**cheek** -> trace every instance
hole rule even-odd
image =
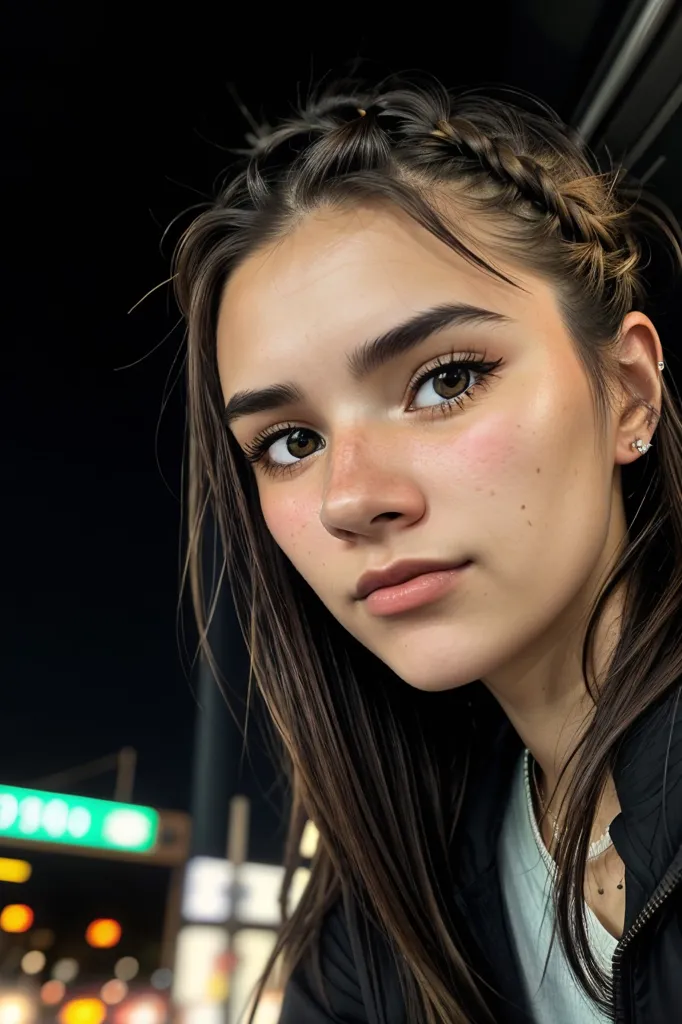
[[[512,404],[495,412],[489,411],[457,435],[453,443],[429,446],[429,453],[417,452],[416,457],[438,471],[442,483],[447,476],[462,487],[462,497],[488,489],[491,496],[499,494],[512,502],[515,491],[529,499],[554,494],[558,483],[563,487],[577,472],[594,469],[594,427],[589,407],[585,408],[581,395],[575,394],[572,401],[562,400],[553,387],[538,388],[531,395],[516,395]]]
[[[554,610],[583,582],[604,546],[609,523],[610,472],[596,450],[594,428],[590,411],[577,403],[537,402],[523,409],[488,417],[460,435],[450,456],[451,481],[448,485],[445,473],[439,475],[436,489],[449,495],[446,509],[441,509],[442,523],[453,519],[462,532],[471,529],[472,552],[480,545],[482,558],[505,599],[523,602],[531,608]]]
[[[436,517],[444,530],[451,524],[460,535],[464,547],[479,548],[500,564],[512,565],[517,558],[527,557],[529,549],[550,550],[572,524],[598,514],[594,504],[601,504],[603,487],[599,485],[600,466],[594,456],[593,440],[583,429],[583,422],[568,408],[563,416],[546,416],[544,408],[537,403],[521,410],[505,411],[488,415],[459,434],[453,444],[423,445],[413,454],[415,466],[423,467],[422,486],[431,497]]]
[[[463,434],[457,443],[456,456],[466,470],[469,479],[482,485],[499,478],[500,474],[508,472],[521,455],[525,456],[521,424],[515,423],[509,417],[501,415],[489,416]]]
[[[457,435],[455,440],[432,442],[420,445],[412,452],[413,465],[423,467],[427,474],[423,482],[425,493],[431,494],[437,502],[439,492],[466,504],[469,498],[485,490],[493,497],[502,486],[518,480],[522,467],[533,460],[521,426],[507,416],[501,414],[488,416]]]
[[[316,521],[319,527],[319,498],[316,503],[313,495],[308,496],[297,487],[274,487],[261,494],[261,509],[266,525],[274,540],[299,571],[307,578],[305,570],[305,562],[316,556],[311,539]],[[284,494],[288,490],[297,494]]]

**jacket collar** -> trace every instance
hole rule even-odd
[[[682,845],[682,700],[679,686],[666,698],[644,712],[623,738],[616,757],[613,775],[622,811],[610,826],[614,844],[626,867],[630,889],[626,914],[626,928],[648,899]],[[458,892],[463,896],[496,866],[498,841],[509,796],[514,767],[523,750],[522,742],[495,700],[479,682],[472,684],[472,707],[478,726],[462,814],[452,843]]]
[[[471,957],[482,956],[481,974],[495,978],[496,1018],[511,1024],[530,1024],[532,1017],[514,953],[497,864],[497,847],[515,767],[524,745],[495,700],[478,683],[472,684],[471,704],[476,734],[462,812],[453,840],[452,857],[456,885],[454,899],[469,928]],[[682,844],[682,702],[678,687],[671,697],[645,712],[623,738],[614,765],[614,779],[622,811],[611,825],[612,839],[626,867],[625,934],[636,920]],[[664,794],[668,829],[664,829]]]
[[[682,845],[682,702],[678,685],[667,697],[648,709],[631,727],[618,752],[614,767],[614,780],[622,810],[611,826],[611,835],[615,846],[627,869],[631,895],[636,888],[641,889],[641,906],[649,899]],[[631,915],[626,912],[626,922]]]

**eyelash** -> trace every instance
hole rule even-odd
[[[412,402],[423,384],[439,375],[446,368],[463,366],[479,375],[478,379],[463,393],[450,399],[443,399],[442,403],[421,408],[418,412],[425,412],[432,417],[439,413],[446,416],[456,406],[463,406],[465,398],[471,398],[479,387],[490,387],[490,378],[497,375],[496,372],[502,361],[487,362],[485,358],[479,359],[471,353],[455,358],[454,352],[445,357],[440,357],[436,364],[422,370],[410,384],[409,388]],[[279,427],[272,427],[264,431],[243,449],[246,459],[253,465],[263,461],[263,471],[276,477],[296,471],[309,455],[292,463],[280,464],[265,459],[268,449],[279,439],[300,428],[293,424],[289,423]]]

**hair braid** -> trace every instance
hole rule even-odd
[[[562,193],[547,168],[526,153],[516,153],[508,142],[502,139],[494,139],[480,131],[471,121],[461,116],[450,120],[440,119],[432,134],[446,139],[460,148],[467,150],[496,178],[504,184],[512,184],[524,198],[556,218],[562,234],[567,240],[598,244],[609,250],[620,248],[615,232],[579,198],[568,191]]]

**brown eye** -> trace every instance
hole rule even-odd
[[[298,459],[313,454],[315,450],[315,436],[313,432],[303,428],[296,428],[285,437],[286,447],[289,454]]]
[[[461,393],[460,389],[464,384],[464,391],[468,385],[469,371],[462,368],[450,367],[433,379],[434,385],[434,389],[439,396],[448,399],[456,396],[451,392]]]
[[[430,371],[426,378],[420,382],[415,399],[416,408],[423,408],[433,404],[438,404],[438,400],[453,401],[462,395],[470,385],[473,371],[456,363]],[[431,401],[427,401],[422,404],[416,403],[416,396],[425,392]]]
[[[289,470],[324,446],[318,434],[310,429],[292,424],[272,431],[268,431],[258,437],[250,444],[245,446],[243,450],[247,460],[253,464],[262,463],[267,472],[276,472]]]

